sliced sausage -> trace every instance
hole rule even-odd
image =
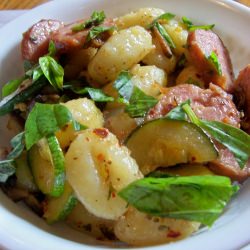
[[[216,85],[210,84],[209,89],[202,89],[194,85],[188,84],[184,84],[169,88],[168,88],[156,106],[150,110],[146,119],[149,120],[156,119],[164,116],[171,110],[179,104],[189,99],[191,100],[191,107],[199,118],[214,121],[220,121],[236,127],[240,127],[240,114],[236,108],[232,100],[232,96],[224,91]],[[217,160],[209,163],[209,167],[216,173],[220,175],[228,176],[234,180],[242,181],[243,180],[250,176],[250,161],[248,161],[247,166],[243,169],[240,168],[233,154],[221,144],[215,141],[215,144],[219,152],[219,156]]]
[[[54,42],[56,46],[58,54],[59,53],[67,53],[74,50],[79,49],[80,49],[84,46],[86,39],[87,36],[89,32],[89,29],[85,29],[77,32],[72,30],[73,27],[82,23],[87,20],[79,20],[79,21],[66,25],[58,30],[52,34],[51,38]],[[106,19],[106,21],[100,26],[110,27],[114,25],[113,21],[110,19]]]
[[[227,92],[232,93],[234,84],[234,75],[231,60],[228,51],[224,45],[221,39],[215,33],[210,30],[196,30],[189,33],[187,41],[187,46],[191,62],[195,65],[202,75],[206,83],[208,84],[211,82],[219,86]],[[208,58],[212,52],[216,53],[219,63],[221,66],[221,76],[217,71],[215,66],[211,62]]]
[[[237,79],[235,83],[235,91],[234,89],[235,100],[239,110],[243,110],[244,112],[244,117],[242,122],[242,126],[245,131],[250,134],[250,63],[249,65],[248,65],[241,71],[240,72]]]
[[[165,115],[173,108],[179,104],[189,99],[191,100],[191,106],[199,118],[209,120],[221,121],[230,124],[234,126],[239,127],[240,119],[240,115],[234,104],[232,100],[232,96],[228,94],[219,87],[211,83],[209,89],[201,89],[200,87],[190,84],[183,84],[171,88],[167,88],[166,92],[156,106],[149,111],[147,118],[149,120],[159,118]]]
[[[23,59],[26,60],[36,63],[41,55],[42,56],[48,52],[48,48],[51,32],[57,30],[64,25],[63,24],[63,23],[59,21],[55,20],[41,20],[28,29],[24,34],[23,32],[23,38],[21,44],[21,50]]]

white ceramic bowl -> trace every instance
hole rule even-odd
[[[0,82],[5,82],[10,79],[14,78],[22,73],[22,64],[20,58],[19,44],[22,37],[22,33],[34,23],[43,18],[52,18],[62,20],[68,22],[90,15],[93,10],[104,10],[108,16],[114,16],[123,14],[141,7],[157,7],[176,14],[180,16],[186,16],[198,23],[208,24],[215,23],[216,25],[215,31],[219,33],[230,51],[234,67],[236,74],[242,68],[250,62],[250,10],[232,1],[220,0],[180,0],[176,1],[170,0],[62,0],[58,1],[53,1],[32,10],[5,26],[0,31],[1,42],[0,57]],[[0,246],[15,250],[33,250],[48,249],[73,250],[94,249],[101,248],[100,243],[82,234],[60,224],[53,226],[49,226],[42,220],[25,207],[16,204],[11,201],[0,191]],[[201,249],[205,250],[216,249],[220,250],[239,249],[250,242],[250,181],[243,184],[243,186],[236,198],[232,201],[221,218],[215,224],[211,229],[201,231],[191,237],[179,242],[150,248],[156,250],[179,249],[192,250]],[[0,145],[6,145],[11,135],[6,132],[5,122],[2,118],[0,132]]]

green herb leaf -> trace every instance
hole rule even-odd
[[[49,56],[39,57],[39,64],[43,73],[53,87],[57,89],[62,89],[63,84],[64,70],[62,66],[56,62],[56,60]]]
[[[243,131],[237,128],[227,124],[215,121],[208,121],[199,119],[195,114],[192,109],[187,103],[181,106],[187,114],[191,121],[198,126],[208,133],[213,138],[228,148],[234,155],[240,167],[243,169],[250,156],[250,136]]]
[[[182,17],[182,19],[183,23],[188,27],[186,28],[190,31],[193,31],[198,29],[209,30],[213,29],[215,25],[214,24],[210,25],[194,25],[190,19],[186,17]]]
[[[155,25],[155,23],[159,21],[160,20],[164,20],[168,21],[174,18],[175,16],[175,14],[169,13],[165,13],[161,15],[154,20],[153,21],[151,24],[149,24],[147,28],[150,29]]]
[[[188,18],[184,16],[182,18],[183,23],[189,28],[190,26],[194,26],[193,25],[192,21]]]
[[[229,178],[221,176],[191,176],[187,177],[152,178],[145,178],[134,182],[122,190],[118,193],[121,197],[140,211],[157,216],[196,221],[200,222],[205,225],[211,226],[223,211],[224,208],[229,201],[232,195],[238,190],[238,186],[232,186]]]
[[[8,153],[7,159],[14,159],[20,156],[23,151],[25,146],[24,139],[24,132],[21,132],[11,139],[10,143],[13,149],[12,150],[9,154]]]
[[[104,11],[99,12],[95,11],[92,14],[90,19],[80,24],[76,25],[73,28],[72,26],[72,31],[77,32],[84,30],[86,28],[88,28],[94,25],[98,25],[102,23],[105,20],[106,16],[104,12]]]
[[[12,160],[8,160],[0,161],[0,183],[5,183],[10,176],[14,174],[16,169],[15,167],[15,163],[13,159]]]
[[[95,101],[96,102],[110,102],[114,101],[114,98],[105,94],[101,89],[98,89],[87,87],[83,89],[85,91],[90,95],[91,99]]]
[[[33,66],[33,64],[28,60],[24,60],[23,63],[24,71],[26,72],[30,70]]]
[[[32,71],[32,78],[33,82],[37,80],[42,76],[44,75],[44,74],[40,66],[40,65],[36,66]]]
[[[184,68],[187,61],[185,54],[183,53],[180,57],[177,63],[176,68],[179,69],[183,69]]]
[[[64,85],[64,86],[65,89],[69,89],[75,93],[81,95],[89,94],[90,98],[96,102],[113,102],[114,100],[114,98],[105,94],[101,89],[92,88],[88,87],[82,88],[78,88],[71,85]]]
[[[168,113],[167,112],[166,118],[172,119],[175,120],[187,120],[187,116],[185,111],[184,111],[182,107],[185,103],[186,104],[190,105],[190,100],[188,100],[184,102],[180,105],[179,105],[174,108]]]
[[[126,112],[132,117],[141,117],[145,115],[148,110],[154,106],[155,106],[158,101],[158,100],[153,97],[147,95],[137,87],[132,84],[131,78],[132,78],[131,74],[127,71],[122,71],[116,80],[113,85],[116,90],[117,88],[119,95],[123,98],[119,98],[119,102],[123,103],[126,105],[125,112]]]
[[[56,52],[56,48],[55,43],[51,40],[50,39],[48,51],[49,52],[48,55],[52,57],[55,56]]]
[[[134,85],[132,94],[129,100],[129,104],[126,106],[125,111],[126,112],[132,117],[142,117],[147,113],[149,109],[155,106],[158,102],[158,100],[151,96],[149,96],[147,95],[136,86],[135,87]]]
[[[156,21],[155,26],[161,35],[168,44],[172,49],[176,48],[176,47],[172,39],[163,26],[158,22],[157,23]]]
[[[10,81],[3,86],[2,91],[2,97],[5,97],[9,95],[14,92],[14,91],[18,89],[18,88],[25,79],[25,77],[21,77],[21,78],[13,80]]]
[[[37,142],[43,137],[47,137],[52,135],[61,128],[64,127],[67,123],[72,122],[76,129],[81,128],[73,118],[71,113],[65,106],[58,104],[44,104],[36,103],[34,107],[29,114],[25,124],[25,142],[27,150],[28,150]]]
[[[41,90],[41,88],[48,84],[44,77],[42,77],[38,80],[32,83],[32,85],[31,85],[22,91],[13,95],[12,94],[4,98],[0,103],[0,116],[1,116],[13,111],[16,104],[23,102],[35,95]]]
[[[211,53],[207,58],[211,63],[214,67],[219,75],[220,75],[221,77],[222,73],[221,65],[218,59],[217,55],[213,50]]]
[[[122,71],[119,75],[117,79],[115,81],[113,85],[116,90],[117,88],[118,93],[127,101],[129,101],[133,91],[133,85],[131,81],[132,75],[127,71]]]
[[[102,33],[109,31],[112,31],[116,28],[113,26],[109,27],[103,26],[99,26],[91,28],[87,36],[85,44],[86,43],[87,43],[91,41],[93,39],[97,37]]]

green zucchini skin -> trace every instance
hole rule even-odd
[[[47,195],[54,197],[58,197],[62,195],[64,191],[65,177],[65,169],[64,156],[57,139],[55,136],[51,136],[46,139],[46,144],[36,143],[28,152],[28,162],[32,172],[36,184],[41,192]],[[41,153],[42,151],[47,153]]]
[[[78,201],[74,194],[73,190],[69,184],[70,183],[65,182],[65,186],[64,191],[60,197],[47,197],[47,198],[44,204],[44,214],[43,216],[49,225],[50,224],[55,223],[55,222],[63,220],[68,216],[76,205]]]
[[[0,116],[2,116],[13,111],[16,104],[23,102],[27,100],[33,96],[39,93],[40,90],[47,84],[48,84],[47,79],[46,81],[45,77],[41,77],[30,86],[16,95],[8,101],[2,105],[0,104]]]
[[[161,118],[146,123],[133,131],[126,141],[126,146],[131,150],[131,155],[137,162],[143,174],[147,174],[153,171],[160,166],[167,167],[182,163],[203,163],[214,160],[218,157],[218,152],[210,138],[197,126],[186,121],[176,120],[165,118]]]

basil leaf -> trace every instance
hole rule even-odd
[[[90,95],[91,99],[95,101],[96,102],[110,102],[114,101],[114,98],[105,94],[101,89],[98,89],[87,87],[83,89],[84,91]]]
[[[126,112],[132,117],[141,117],[145,115],[148,110],[154,106],[155,106],[158,101],[158,100],[153,97],[147,95],[137,87],[133,85],[133,84],[131,80],[132,76],[131,75],[128,71],[122,71],[114,83],[114,88],[116,88],[119,94],[122,98],[119,98],[119,102],[123,103],[126,105],[125,112]]]
[[[177,63],[176,68],[179,69],[183,69],[184,68],[187,61],[185,54],[183,53],[180,57]]]
[[[5,84],[2,89],[2,97],[5,97],[9,95],[14,92],[14,91],[18,89],[18,88],[25,79],[25,77],[21,77],[21,78],[13,80],[10,81]]]
[[[87,43],[101,34],[101,33],[109,31],[113,31],[114,30],[114,26],[109,27],[103,26],[96,26],[98,27],[94,27],[91,29],[90,30],[87,36],[85,44],[86,43]]]
[[[39,57],[39,64],[43,73],[53,87],[57,89],[62,89],[63,84],[64,70],[61,65],[56,62],[56,60],[49,56]]]
[[[12,94],[4,98],[0,103],[0,116],[1,116],[13,111],[16,104],[23,102],[24,102],[33,96],[39,93],[40,90],[46,85],[47,85],[47,82],[44,77],[41,77],[40,79],[34,82],[28,87],[20,92],[15,93],[16,91]]]
[[[113,102],[114,100],[114,98],[105,94],[101,89],[92,88],[88,87],[82,88],[78,88],[71,85],[64,85],[64,86],[65,89],[69,89],[75,93],[81,95],[89,94],[90,98],[96,102]]]
[[[80,24],[76,25],[73,28],[72,26],[72,31],[76,32],[84,30],[85,28],[89,28],[90,26],[102,24],[101,23],[105,20],[106,16],[104,12],[104,11],[99,12],[95,11],[92,14],[90,19]]]
[[[211,25],[194,25],[188,28],[189,31],[193,31],[198,29],[209,30],[213,29],[215,25],[213,24]]]
[[[211,53],[207,58],[211,63],[214,67],[219,75],[220,75],[221,77],[222,73],[221,65],[218,59],[217,55],[213,50]]]
[[[48,51],[49,52],[48,55],[53,57],[54,55],[55,57],[56,52],[56,48],[55,43],[51,40],[50,39]]]
[[[155,23],[159,21],[160,20],[164,20],[168,21],[174,18],[175,16],[175,14],[169,13],[165,13],[161,15],[154,20],[153,21],[151,24],[149,24],[147,28],[150,29],[155,25]]]
[[[161,35],[168,44],[172,49],[176,48],[176,47],[172,39],[163,26],[158,22],[157,23],[156,21],[155,26]]]
[[[215,25],[214,24],[210,25],[194,25],[191,20],[186,17],[182,17],[182,19],[183,23],[188,27],[186,28],[190,31],[193,31],[198,29],[209,30],[213,29]]]
[[[184,104],[182,107],[184,111],[185,111],[192,122],[207,132],[213,138],[228,148],[234,155],[240,167],[243,169],[250,156],[250,136],[243,131],[237,128],[227,124],[215,121],[208,121],[199,119],[188,104]]]
[[[35,105],[29,114],[25,124],[25,142],[27,150],[28,150],[37,142],[42,138],[52,135],[57,131],[71,121],[78,129],[79,127],[74,120],[71,113],[65,106],[58,104],[44,104],[36,103]]]
[[[171,110],[171,111],[167,113],[166,118],[172,119],[175,120],[187,120],[187,115],[185,111],[183,110],[182,106],[185,104],[190,104],[190,100],[188,100],[182,103],[182,104],[177,106]]]
[[[151,96],[149,96],[147,95],[136,86],[135,87],[134,85],[132,94],[129,100],[129,104],[126,106],[125,111],[126,112],[132,117],[142,117],[147,113],[149,109],[156,105],[158,102],[158,100]]]
[[[15,169],[15,164],[14,160],[3,160],[5,161],[0,161],[0,183],[5,183],[9,177],[15,173],[16,167]]]
[[[23,151],[25,146],[24,139],[24,132],[21,132],[11,139],[10,143],[13,149],[12,150],[9,154],[8,153],[7,159],[14,159],[20,156]]]
[[[132,183],[118,193],[125,200],[140,211],[157,216],[188,220],[201,222],[201,223],[210,227],[223,211],[224,208],[229,201],[232,195],[236,193],[239,188],[236,186],[232,186],[229,178],[221,176],[186,176],[184,177],[154,178],[147,178],[141,179]]]
[[[40,66],[40,65],[36,66],[32,71],[32,78],[33,82],[37,80],[43,75],[44,75],[44,74]]]
[[[127,71],[123,71],[119,74],[118,78],[115,81],[113,85],[116,90],[117,88],[118,93],[127,101],[129,101],[133,91],[133,85],[131,81],[132,75]]]
[[[33,66],[33,65],[30,61],[26,60],[24,60],[23,63],[24,71],[26,72],[30,70]]]
[[[191,26],[193,26],[193,25],[192,21],[188,18],[184,16],[182,18],[183,23],[187,26],[187,28]]]

